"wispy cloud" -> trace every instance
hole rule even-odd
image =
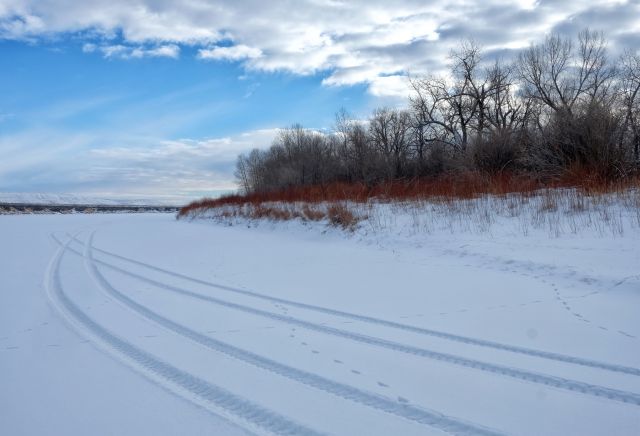
[[[107,132],[74,133],[46,130],[25,132],[0,138],[0,185],[4,191],[49,190],[87,194],[122,193],[146,196],[158,194],[181,196],[187,198],[203,195],[210,195],[236,189],[233,173],[237,154],[269,145],[277,133],[277,129],[262,129],[219,138],[165,140],[154,138],[139,141],[133,146],[118,145],[131,142],[116,135],[109,136]]]
[[[114,58],[127,59],[159,57],[164,57],[176,59],[180,56],[180,47],[175,44],[167,44],[154,47],[136,46],[131,46],[119,44],[109,45],[97,45],[93,43],[85,43],[82,47],[82,52],[89,53],[99,52],[106,58]]]

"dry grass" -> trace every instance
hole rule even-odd
[[[335,203],[330,205],[327,209],[327,216],[330,224],[336,227],[340,227],[347,230],[354,230],[357,224],[360,219],[358,217],[349,207],[344,204],[339,203]]]
[[[527,235],[530,230],[545,229],[554,237],[567,232],[576,233],[581,229],[592,229],[600,233],[623,234],[623,226],[618,205],[640,226],[640,178],[613,183],[575,172],[569,177],[544,184],[531,178],[507,174],[491,176],[475,173],[432,179],[390,182],[369,186],[358,183],[353,184],[339,183],[323,186],[298,187],[276,192],[260,193],[245,196],[234,195],[213,199],[205,199],[189,204],[180,210],[177,218],[191,218],[203,216],[229,221],[234,218],[263,219],[274,221],[300,220],[305,221],[325,221],[330,225],[352,231],[364,220],[377,230],[394,226],[394,217],[377,213],[373,204],[388,204],[412,215],[415,227],[427,232],[437,227],[447,226],[453,231],[488,232],[500,218],[509,217],[518,220],[521,233]]]
[[[278,202],[290,203],[303,202],[310,204],[329,202],[344,202],[363,203],[373,199],[380,201],[399,201],[436,198],[461,199],[477,198],[482,195],[530,194],[546,188],[575,188],[586,193],[606,193],[640,187],[640,178],[631,178],[620,181],[611,182],[588,173],[576,170],[558,179],[544,182],[528,176],[505,173],[495,175],[473,172],[445,176],[434,179],[399,180],[390,182],[385,182],[369,186],[362,183],[338,183],[290,188],[278,191],[240,195],[229,195],[214,199],[205,198],[191,203],[180,210],[179,216],[188,215],[191,211],[229,205],[260,204]]]
[[[348,201],[358,203],[364,203],[374,198],[380,201],[393,201],[437,197],[464,198],[474,198],[483,194],[505,194],[515,192],[531,192],[543,187],[540,183],[529,177],[504,174],[492,176],[475,172],[471,172],[430,179],[399,180],[375,184],[370,186],[363,183],[335,183],[291,188],[278,191],[255,193],[247,195],[229,195],[214,199],[207,198],[191,203],[180,210],[179,216],[184,216],[197,209],[212,208],[229,205],[260,204],[278,202],[292,203],[296,202],[315,203]]]
[[[212,207],[202,207],[191,209],[187,212],[180,215],[181,218],[194,218],[203,217],[212,218],[224,222],[231,223],[236,219],[283,221],[298,219],[304,222],[316,222],[326,220],[329,225],[351,231],[355,230],[358,224],[365,216],[356,212],[354,208],[347,203],[335,202],[328,202],[320,204],[310,204],[302,202],[289,203],[279,202],[256,204],[248,203],[242,204],[224,205]]]

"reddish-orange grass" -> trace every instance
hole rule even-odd
[[[358,182],[354,183],[335,182],[329,184],[298,187],[292,187],[276,191],[262,192],[245,195],[233,194],[214,199],[207,198],[190,203],[179,211],[179,216],[186,216],[193,212],[227,205],[236,206],[247,204],[257,206],[269,202],[282,202],[286,203],[301,202],[313,204],[323,202],[333,203],[342,201],[365,202],[374,198],[380,201],[404,201],[433,198],[450,199],[468,199],[487,194],[502,195],[511,193],[528,194],[542,188],[574,187],[587,192],[596,193],[608,192],[631,187],[640,187],[640,178],[633,178],[613,183],[595,176],[588,172],[574,171],[558,179],[542,181],[531,176],[506,173],[495,175],[489,175],[477,172],[457,173],[436,178],[388,181],[370,185]]]

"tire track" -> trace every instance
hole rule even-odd
[[[640,376],[640,368],[607,363],[589,359],[517,346],[444,332],[381,319],[299,302],[275,297],[253,291],[245,290],[228,286],[217,284],[164,269],[136,260],[94,247],[95,251],[131,263],[178,278],[210,287],[267,301],[287,305],[330,315],[393,328],[419,334],[471,345],[494,349],[577,365],[636,376]],[[82,243],[78,239],[74,238],[75,242]]]
[[[201,334],[169,319],[157,313],[138,303],[115,288],[100,272],[94,262],[91,251],[93,236],[92,232],[85,246],[84,256],[86,269],[94,280],[104,292],[132,311],[145,318],[152,321],[168,330],[193,341],[207,348],[259,368],[359,404],[447,432],[458,435],[497,435],[497,432],[451,417],[442,414],[436,411],[427,410],[395,401],[383,396],[368,392],[301,370],[288,366],[267,358]]]
[[[174,286],[165,284],[139,275],[103,261],[94,258],[94,262],[112,270],[165,290],[196,299],[243,312],[301,327],[310,330],[394,351],[430,359],[525,381],[588,395],[636,405],[640,405],[640,394],[610,388],[555,376],[548,375],[490,363],[455,355],[402,344],[387,340],[351,332],[328,326],[324,326],[300,319],[274,313],[200,294]]]
[[[276,434],[289,435],[320,435],[314,430],[302,425],[215,385],[175,367],[138,348],[114,334],[88,316],[74,303],[69,299],[62,286],[60,275],[60,264],[69,243],[69,241],[58,249],[49,266],[46,282],[48,296],[53,305],[66,320],[77,329],[94,338],[135,366],[138,370],[158,384],[176,393],[189,392],[187,399],[194,400],[191,396],[196,397],[200,403],[216,406],[253,427]],[[158,380],[162,380],[169,385],[161,384]]]

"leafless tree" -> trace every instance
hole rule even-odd
[[[519,69],[527,94],[531,98],[539,101],[554,111],[566,111],[571,114],[576,104],[583,100],[590,102],[600,99],[604,99],[608,94],[609,87],[615,75],[615,70],[607,60],[607,42],[602,33],[585,29],[578,35],[578,46],[576,51],[572,40],[556,34],[548,36],[542,44],[532,45],[519,56]]]
[[[264,191],[304,185],[323,185],[336,181],[373,183],[412,176],[436,175],[442,172],[471,169],[490,172],[513,171],[528,171],[539,177],[557,176],[575,169],[609,178],[621,177],[640,169],[640,53],[627,51],[616,65],[607,57],[607,43],[602,33],[586,29],[574,40],[554,34],[525,50],[513,64],[498,61],[488,64],[483,60],[481,47],[469,40],[450,54],[450,71],[448,75],[410,78],[411,94],[408,110],[382,108],[375,110],[367,120],[354,119],[344,109],[337,113],[333,132],[327,133],[306,129],[298,124],[282,130],[269,149],[239,156],[235,175],[244,192]]]
[[[409,140],[410,116],[407,111],[393,110],[386,108],[382,108],[374,111],[369,123],[369,129],[371,140],[374,145],[382,155],[386,162],[388,176],[392,178],[396,178],[403,175],[403,164],[407,156]]]
[[[622,105],[625,113],[624,117],[623,134],[630,133],[630,139],[633,149],[635,162],[640,162],[640,52],[627,50],[623,55],[621,61],[621,87]]]

